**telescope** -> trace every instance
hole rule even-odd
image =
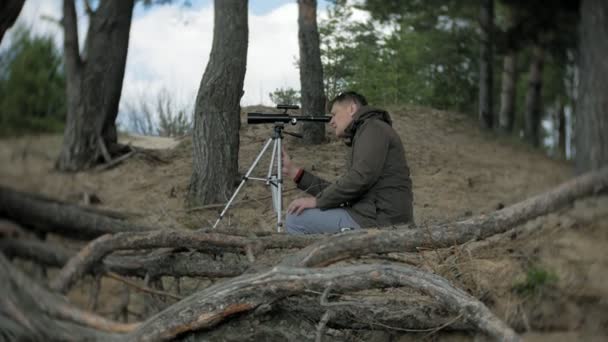
[[[291,115],[287,113],[287,110],[292,109],[299,109],[299,106],[295,105],[277,105],[276,109],[281,109],[285,110],[282,114],[270,113],[251,112],[247,114],[247,124],[278,124],[289,123],[293,125],[297,124],[300,121],[317,122],[326,123],[331,121],[331,117],[323,115]]]
[[[283,187],[282,168],[282,141],[285,133],[286,134],[302,138],[302,136],[296,133],[284,131],[284,124],[287,123],[294,125],[301,121],[328,123],[332,117],[321,115],[317,116],[311,115],[290,115],[286,112],[291,109],[299,109],[298,105],[277,105],[276,109],[281,109],[285,111],[281,114],[271,113],[262,113],[256,112],[248,113],[248,124],[274,124],[273,134],[268,139],[250,167],[242,179],[239,185],[227,203],[214,224],[213,229],[217,226],[224,216],[238,194],[248,180],[252,180],[263,181],[270,187],[273,207],[277,216],[277,231],[281,232],[282,226],[282,191]],[[263,155],[269,148],[272,142],[274,143],[267,174],[265,178],[255,177],[251,177],[252,172],[261,159]]]

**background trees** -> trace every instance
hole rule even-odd
[[[33,36],[28,30],[22,29],[14,35],[10,46],[0,57],[0,135],[17,135],[30,132],[50,132],[62,130],[64,124],[66,107],[65,94],[65,76],[62,61],[62,54],[55,46],[53,39],[49,36]]]
[[[606,90],[608,86],[608,64],[605,57],[608,52],[608,2],[600,0],[582,0],[581,13],[582,17],[580,33],[580,79],[579,94],[580,98],[577,105],[576,136],[576,172],[581,173],[588,170],[597,169],[608,163],[608,96]]]
[[[414,104],[464,112],[480,119],[480,111],[488,114],[483,121],[483,126],[521,137],[555,155],[566,155],[565,147],[569,143],[559,131],[573,118],[575,60],[577,52],[576,29],[578,22],[578,1],[555,0],[541,3],[516,0],[493,1],[493,21],[491,7],[485,6],[487,15],[480,16],[480,1],[362,1],[355,8],[348,1],[338,0],[329,5],[328,16],[320,25],[326,91],[330,94],[338,89],[353,88],[369,96],[370,102],[384,105],[397,104]],[[370,20],[353,20],[353,10],[365,11]],[[493,57],[488,53],[490,49],[494,51]]]
[[[323,71],[321,62],[320,51],[319,33],[317,27],[317,0],[298,0],[299,17],[298,18],[298,34],[300,50],[300,72],[301,90],[302,114],[307,115],[320,115],[325,113],[325,97],[323,85]],[[324,141],[325,131],[325,125],[312,122],[305,122],[302,126],[302,131],[304,142],[311,144],[318,144]]]

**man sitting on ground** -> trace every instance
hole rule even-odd
[[[286,230],[289,234],[335,233],[346,230],[370,227],[378,227],[413,222],[412,193],[412,185],[403,145],[399,136],[392,126],[392,122],[388,113],[383,110],[367,106],[367,100],[361,95],[351,91],[342,93],[330,102],[332,118],[329,125],[335,130],[336,136],[344,139],[351,148],[349,162],[345,173],[332,184],[295,165],[287,154],[283,151],[283,175],[294,180],[298,188],[313,196],[296,199],[287,207]]]

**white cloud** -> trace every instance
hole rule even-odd
[[[56,37],[58,46],[62,41],[60,37],[63,34],[61,28],[56,21],[61,19],[61,1],[56,0],[52,1],[40,1],[31,0],[26,1],[15,24],[6,32],[1,44],[0,49],[5,49],[9,46],[13,36],[18,28],[24,27],[30,30],[33,35],[50,35]]]
[[[199,84],[208,61],[213,37],[213,5],[187,8],[177,1],[169,5],[152,6],[146,9],[137,6],[131,27],[129,51],[123,87],[122,101],[138,101],[143,96],[152,101],[160,89],[166,89],[173,95],[175,103],[186,104],[193,104]],[[295,64],[299,54],[297,18],[298,14],[297,5],[295,1],[282,5],[267,13],[257,15],[249,12],[249,39],[247,68],[244,85],[245,92],[241,102],[244,105],[264,103],[270,105],[268,94],[277,88],[284,87],[300,88],[299,79],[299,71]],[[62,44],[62,31],[56,23],[39,19],[43,15],[58,19],[62,18],[62,0],[27,0],[18,21],[27,25],[36,33],[49,33],[56,36],[58,44]],[[79,6],[79,31],[81,38],[85,36],[87,19]],[[2,42],[3,49],[9,42]],[[320,11],[325,11],[324,7],[320,7]]]
[[[166,88],[182,103],[193,103],[199,84],[208,61],[213,37],[213,9],[211,5],[194,9],[181,7],[177,5],[152,7],[134,20],[132,25],[129,54],[123,94],[128,99],[130,94],[141,93],[143,88],[152,94],[159,88]],[[241,102],[245,105],[264,103],[270,104],[268,93],[279,87],[291,87],[299,89],[299,72],[294,63],[298,55],[297,18],[297,4],[291,3],[279,7],[263,15],[249,15],[249,39],[247,68],[244,85],[245,92]]]

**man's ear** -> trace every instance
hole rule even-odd
[[[349,105],[349,114],[352,118],[357,111],[357,105],[353,102],[352,101]]]

